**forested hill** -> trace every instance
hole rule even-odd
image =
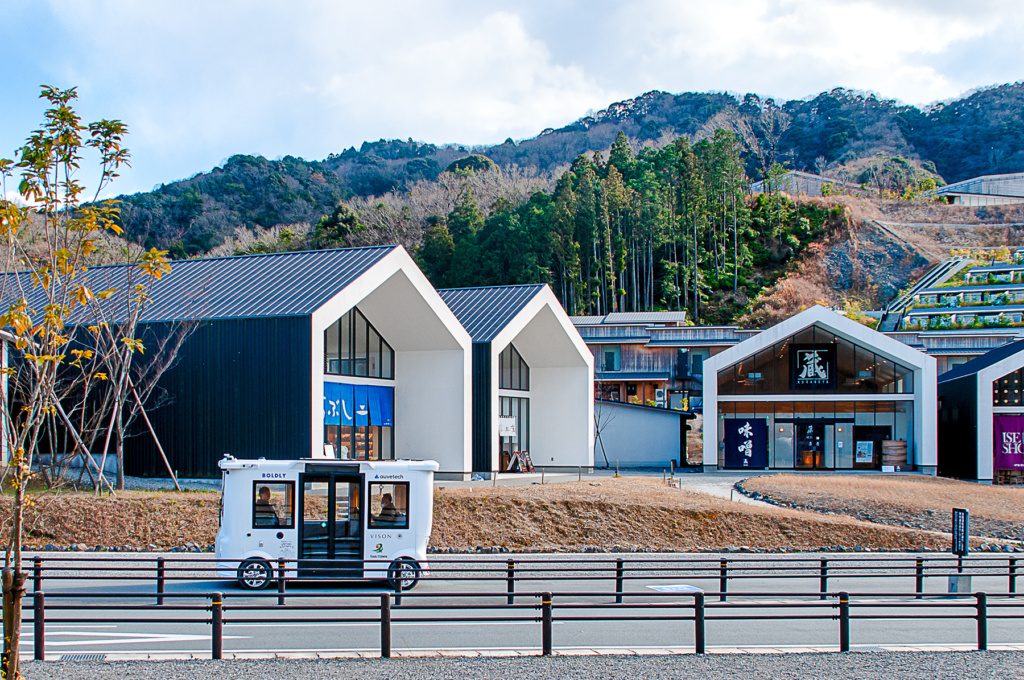
[[[680,136],[703,139],[721,128],[734,131],[744,145],[743,161],[748,176],[756,180],[776,161],[790,168],[827,173],[861,182],[855,161],[880,154],[910,158],[950,182],[981,174],[1024,170],[1024,83],[989,88],[926,110],[839,88],[810,99],[779,103],[753,95],[739,97],[722,93],[649,93],[614,105],[559,129],[547,129],[534,138],[477,149],[454,145],[437,145],[398,140],[368,142],[317,162],[291,157],[273,161],[251,156],[233,156],[215,170],[124,198],[124,224],[130,236],[144,243],[171,247],[177,256],[203,252],[223,242],[238,227],[250,228],[313,222],[332,211],[339,200],[404,191],[420,180],[436,180],[453,162],[477,165],[493,162],[503,167],[517,166],[542,175],[572,163],[581,153],[608,149],[620,131],[635,143],[660,146]]]

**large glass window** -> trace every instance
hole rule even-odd
[[[271,482],[255,481],[253,488],[253,528],[294,528],[294,482]]]
[[[499,407],[499,433],[501,457],[501,470],[507,470],[512,457],[512,452],[528,452],[530,445],[530,400],[526,398],[501,396]]]
[[[499,389],[528,391],[530,389],[529,382],[530,378],[528,366],[514,346],[510,344],[499,356]]]
[[[871,349],[853,343],[822,328],[812,327],[721,370],[718,376],[719,395],[769,394],[813,394],[828,393],[867,394],[913,394],[913,370],[880,355]]]
[[[385,460],[394,458],[394,389],[388,386],[366,385],[356,385],[328,382],[324,386],[324,450],[329,457],[357,460]]]
[[[394,351],[359,310],[353,308],[327,329],[324,334],[324,369],[326,374],[392,379],[394,378]]]
[[[728,418],[764,418],[768,426],[768,467],[776,469],[824,469],[879,468],[882,464],[882,448],[885,441],[892,440],[905,444],[911,461],[914,447],[913,401],[907,400],[825,402],[812,400],[794,401],[744,401],[740,402],[720,401],[719,406],[719,465],[723,464],[724,421]]]

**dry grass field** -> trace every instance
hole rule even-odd
[[[674,551],[719,550],[736,546],[767,550],[862,546],[873,549],[945,548],[947,538],[933,533],[899,527],[882,526],[849,518],[781,508],[760,507],[667,487],[655,478],[604,478],[592,481],[528,486],[437,489],[432,546],[439,549],[471,550],[480,547],[503,547],[517,551],[643,550]],[[87,492],[43,495],[29,514],[28,544],[38,547],[78,545],[82,547],[113,546],[140,549],[163,549],[190,544],[203,547],[213,543],[217,527],[218,494],[207,492],[176,493],[131,491],[100,499]],[[6,520],[9,505],[0,505],[0,521]]]
[[[923,531],[875,525],[854,519],[779,508],[759,507],[665,486],[659,480],[644,478],[606,478],[575,483],[508,487],[439,490],[435,503],[435,522],[431,542],[436,548],[455,548],[500,546],[519,551],[637,550],[691,551],[714,550],[737,546],[768,550],[863,546],[875,549],[945,548],[948,541],[946,537]]]
[[[972,534],[1024,540],[1024,488],[988,485],[915,475],[811,475],[779,474],[752,478],[743,482],[745,491],[758,493],[774,501],[819,512],[839,513],[883,523],[949,532],[952,507],[964,507],[971,511]]]

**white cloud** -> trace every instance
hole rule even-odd
[[[618,3],[589,0],[458,1],[362,3],[309,0],[284,3],[269,0],[169,1],[102,0],[52,1],[50,10],[29,0],[13,0],[21,22],[41,25],[40,32],[0,32],[15,60],[31,54],[12,66],[29,81],[80,85],[83,112],[90,117],[120,117],[130,124],[135,166],[117,186],[135,190],[205,170],[233,153],[294,154],[317,159],[367,139],[406,137],[436,142],[484,143],[532,135],[545,127],[562,125],[608,103],[652,89],[750,91],[783,98],[809,96],[838,85],[864,89],[912,103],[926,103],[1007,78],[1024,53],[1017,37],[1024,22],[1012,1],[994,0],[965,3],[949,0],[731,0],[722,3],[687,0],[634,0]],[[0,124],[18,117],[3,113],[15,97],[24,110],[34,105],[34,91],[7,88],[0,106]],[[28,130],[17,129],[0,132],[0,142],[13,149]]]
[[[393,134],[402,135],[403,126],[408,129],[411,115],[417,120],[416,128],[429,130],[433,139],[490,140],[530,135],[551,124],[570,121],[588,109],[604,105],[627,92],[600,87],[577,66],[553,64],[546,46],[528,35],[519,17],[505,11],[488,15],[474,25],[378,55],[377,59],[355,62],[330,79],[324,91],[338,113],[351,115],[360,126],[374,120]]]
[[[632,54],[648,77],[663,81],[685,79],[694,90],[707,88],[757,92],[779,97],[803,97],[837,85],[869,90],[910,103],[922,103],[956,95],[977,83],[958,82],[942,73],[930,61],[954,45],[984,37],[1003,22],[1010,3],[990,3],[985,7],[949,9],[940,13],[934,4],[830,0],[742,0],[711,5],[658,0],[643,0],[621,16],[629,31],[644,36],[648,48]]]

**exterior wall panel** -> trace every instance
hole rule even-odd
[[[150,408],[149,416],[172,466],[181,477],[219,477],[217,462],[226,452],[241,458],[295,459],[308,456],[311,449],[310,414],[310,323],[307,317],[202,321],[183,344],[176,363],[163,377],[152,402],[159,402],[161,393],[170,401]],[[166,475],[165,469],[151,438],[141,422],[135,424],[136,433],[126,444],[126,473],[132,475]],[[147,326],[146,333],[166,333],[168,328],[160,323]]]
[[[491,436],[492,428],[491,377],[491,343],[487,342],[473,343],[472,352],[472,468],[473,472],[490,472],[493,468],[493,450],[494,442]]]
[[[959,379],[939,383],[938,388],[939,407],[938,430],[938,475],[972,480],[978,478],[977,424],[978,415],[977,402],[977,375],[971,374]]]

